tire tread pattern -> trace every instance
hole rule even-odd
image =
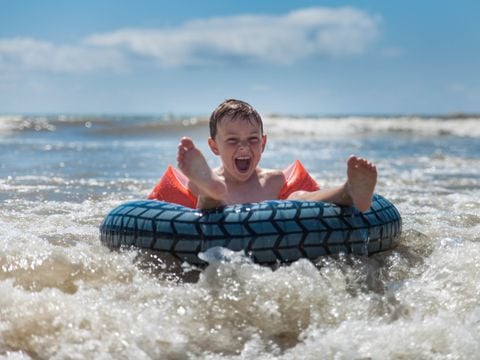
[[[100,227],[100,238],[102,243],[111,248],[115,248],[132,246],[169,253],[178,258],[196,264],[203,264],[197,254],[215,246],[222,246],[236,251],[243,250],[258,263],[292,262],[301,258],[315,259],[320,256],[342,252],[363,255],[368,255],[393,248],[399,243],[402,227],[401,216],[393,204],[380,195],[374,194],[371,208],[362,214],[352,207],[344,207],[322,202],[290,201],[278,200],[228,206],[220,209],[208,210],[191,209],[180,205],[153,200],[142,200],[125,203],[112,210],[105,218]]]

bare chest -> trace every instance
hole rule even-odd
[[[271,181],[261,181],[254,181],[240,184],[236,183],[226,183],[228,196],[227,203],[232,204],[258,202],[277,199],[278,195],[280,191],[280,187]]]

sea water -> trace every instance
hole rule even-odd
[[[181,135],[191,136],[205,153],[212,167],[219,162],[207,149],[207,119],[184,116],[141,116],[5,115],[0,117],[0,357],[10,359],[405,359],[476,359],[480,353],[480,123],[479,117],[350,117],[264,116],[268,143],[260,166],[283,169],[298,158],[325,189],[345,181],[345,160],[351,153],[363,156],[378,164],[379,177],[376,191],[395,203],[403,218],[403,232],[399,247],[370,257],[354,256],[344,254],[272,267],[255,265],[243,253],[214,252],[201,255],[212,262],[204,270],[134,250],[112,252],[99,242],[99,225],[109,210],[125,201],[145,198],[169,164],[175,164],[176,148]]]

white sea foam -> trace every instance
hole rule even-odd
[[[22,206],[10,204],[1,213],[1,257],[0,305],[2,316],[0,350],[22,351],[36,358],[67,357],[72,354],[88,357],[178,358],[237,359],[248,357],[266,359],[357,357],[387,358],[398,357],[443,357],[453,354],[469,359],[480,350],[478,344],[480,311],[477,304],[480,249],[477,243],[465,241],[459,245],[449,242],[421,243],[414,232],[406,232],[405,244],[411,243],[410,247],[369,259],[323,259],[320,269],[305,260],[274,270],[245,262],[219,260],[214,249],[208,254],[218,261],[202,272],[197,283],[185,283],[166,280],[165,275],[153,276],[136,265],[136,251],[112,253],[98,243],[97,226],[104,213],[119,200],[76,204],[47,202]],[[417,258],[425,246],[432,249],[422,260]],[[222,250],[222,258],[238,256]],[[435,215],[429,211],[427,216],[434,219]]]
[[[435,136],[448,135],[472,137],[480,137],[480,118],[476,116],[456,118],[442,117],[396,116],[377,117],[359,116],[327,117],[295,117],[263,115],[266,133],[274,135],[283,135],[287,133],[294,135],[309,135],[318,137],[366,135],[389,133],[396,133],[423,136]],[[156,116],[84,116],[62,115],[40,116],[0,116],[0,135],[14,131],[54,131],[59,127],[64,128],[74,126],[82,127],[103,135],[139,134],[153,132],[194,129],[202,129],[207,127],[207,119],[200,117],[173,117],[167,114]]]
[[[384,133],[401,133],[422,136],[430,136],[449,135],[473,137],[480,137],[480,118],[474,118],[459,119],[437,118],[411,117],[348,117],[330,118],[326,117],[318,118],[265,117],[265,126],[269,134],[282,135],[286,134],[299,135],[309,135],[317,137],[346,136],[369,136]]]
[[[0,136],[6,134],[8,134],[13,131],[18,129],[19,125],[22,121],[22,116],[0,116]]]
[[[29,117],[21,116],[4,116],[0,116],[0,135],[10,133],[14,131],[32,130],[39,131],[55,131],[55,125],[51,124],[47,118],[42,116]]]
[[[243,254],[219,248],[206,251],[203,255],[211,264],[203,270],[172,263],[170,259],[129,249],[113,252],[99,244],[98,226],[108,211],[126,200],[144,198],[175,154],[176,137],[154,140],[105,136],[90,132],[78,139],[76,130],[85,129],[82,122],[75,123],[72,138],[67,137],[57,121],[55,131],[17,131],[16,136],[0,139],[2,150],[0,174],[0,355],[9,359],[83,358],[188,359],[303,359],[373,358],[474,359],[480,351],[480,308],[478,304],[480,269],[480,159],[473,119],[404,120],[390,119],[268,119],[269,147],[262,160],[265,167],[286,166],[292,159],[299,158],[327,186],[344,181],[344,154],[359,150],[375,157],[379,171],[378,191],[395,203],[403,217],[403,236],[397,249],[368,257],[338,256],[319,259],[316,264],[302,260],[288,266],[266,267],[254,264]],[[291,123],[299,138],[277,137]],[[323,137],[323,129],[317,129],[324,121],[331,136]],[[315,146],[311,147],[312,137],[302,136],[311,132],[315,135]],[[355,138],[354,123],[361,135]],[[403,123],[408,124],[400,130],[394,130]],[[379,120],[380,130],[373,129]]]

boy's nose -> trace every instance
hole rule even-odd
[[[248,144],[248,140],[244,140],[246,141],[240,141],[239,144],[239,148],[244,148],[248,147],[249,143]]]

